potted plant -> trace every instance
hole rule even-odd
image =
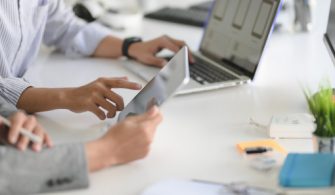
[[[315,119],[316,129],[313,134],[313,138],[314,148],[316,152],[325,153],[331,152],[334,153],[335,151],[335,103],[333,93],[333,88],[326,86],[328,87],[320,87],[319,92],[313,95],[310,93],[305,93],[306,98],[308,103],[309,109]]]

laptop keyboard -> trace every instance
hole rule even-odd
[[[190,74],[191,78],[201,84],[214,83],[231,80],[234,80],[238,78],[234,76],[223,70],[212,65],[206,64],[208,63],[194,62],[196,63],[190,65]]]

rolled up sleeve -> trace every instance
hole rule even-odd
[[[8,102],[15,106],[16,106],[17,103],[23,91],[32,86],[31,85],[31,84],[27,82],[23,79],[22,78],[10,77],[6,78],[0,77],[0,85],[1,97],[5,99]]]
[[[56,46],[56,48],[64,52],[68,56],[73,57],[77,57],[88,56],[92,55],[98,46],[101,41],[110,34],[110,30],[107,28],[97,23],[87,23],[80,19],[75,16],[71,10],[65,7],[64,3],[60,0],[55,0],[50,2],[49,12],[44,35],[43,40],[46,45],[51,46]]]
[[[7,118],[13,114],[17,111],[16,107],[10,104],[4,99],[1,96],[0,98],[0,115],[5,117]]]

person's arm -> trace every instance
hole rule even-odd
[[[69,56],[75,57],[80,56],[89,56],[107,58],[118,58],[122,56],[122,48],[123,40],[114,36],[112,36],[110,30],[100,24],[94,22],[92,23],[86,23],[75,16],[71,10],[66,8],[64,4],[61,0],[56,0],[51,2],[49,9],[49,14],[44,35],[44,43],[55,46]],[[129,53],[131,57],[145,64],[161,67],[167,62],[162,58],[155,57],[157,56],[155,55],[163,49],[168,49],[174,52],[179,51],[185,45],[185,42],[171,38],[167,36],[163,36],[152,40],[136,43],[130,46],[128,53]],[[190,60],[193,61],[192,56],[190,51]]]
[[[22,152],[10,146],[0,146],[0,194],[13,195],[22,195],[56,191],[67,190],[82,188],[87,188],[89,184],[88,178],[87,165],[85,154],[85,147],[81,144],[67,144],[69,145],[58,146],[50,149],[46,149],[38,153],[28,150],[29,151]]]
[[[95,114],[102,120],[107,117],[109,118],[114,117],[117,111],[123,110],[124,104],[122,97],[111,90],[114,88],[123,88],[137,90],[142,87],[138,84],[133,82],[129,82],[126,78],[122,77],[123,78],[100,78],[95,81],[83,86],[75,88],[35,88],[31,87],[26,89],[21,95],[17,103],[17,107],[31,113],[59,109],[68,109],[74,112],[80,112],[89,111]],[[108,111],[107,116],[101,108]]]
[[[85,144],[87,158],[88,162],[88,166],[90,171],[96,171],[112,166],[126,163],[143,158],[148,154],[150,150],[150,146],[153,140],[157,127],[162,121],[162,116],[157,107],[153,107],[147,112],[141,115],[136,116],[128,117],[122,121],[111,128],[106,135],[99,139],[95,141]]]
[[[75,16],[73,12],[70,8],[65,6],[63,0],[53,0],[48,2],[48,16],[44,33],[43,37],[43,41],[46,45],[50,46],[54,46],[63,52],[68,56],[72,57],[76,57],[91,56],[94,52],[100,42],[109,35],[111,34],[111,31],[107,28],[95,22],[87,23]]]
[[[27,88],[31,86],[31,84],[30,84],[22,79],[23,78],[16,78],[10,77],[6,78],[0,77],[0,97],[4,99],[7,102],[14,106],[16,105],[19,98],[23,91],[27,89]],[[0,67],[3,68],[5,67]]]
[[[72,144],[57,146],[51,149],[46,149],[39,153],[34,153],[30,151],[22,152],[10,147],[0,146],[0,194],[12,195],[31,194],[56,191],[83,188],[88,187],[88,171],[93,172],[112,166],[126,163],[143,158],[148,154],[156,129],[162,118],[158,108],[154,107],[148,112],[138,116],[129,117],[111,128],[106,135],[99,139],[88,143],[84,145],[80,144]]]
[[[163,49],[167,49],[175,53],[179,51],[182,47],[186,45],[186,43],[180,40],[174,39],[168,36],[162,36],[152,40],[142,42],[138,42],[130,45],[128,52],[131,57],[136,60],[147,65],[155,66],[159,67],[163,67],[167,62],[164,58],[157,57],[156,54],[160,52]],[[117,58],[122,56],[122,48],[123,40],[109,35],[102,40],[98,45],[93,54],[94,57],[113,58]],[[192,63],[194,61],[191,52],[189,52],[189,58]]]

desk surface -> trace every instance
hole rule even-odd
[[[89,189],[55,194],[87,195],[91,194],[137,195],[150,185],[162,179],[173,178],[193,178],[221,182],[244,181],[251,184],[278,188],[277,177],[279,169],[264,173],[251,169],[237,152],[235,147],[236,143],[243,141],[268,138],[265,133],[248,124],[250,116],[261,123],[267,124],[273,114],[306,112],[307,108],[302,91],[302,86],[307,86],[316,91],[319,82],[324,78],[329,78],[331,84],[335,83],[335,71],[322,40],[322,35],[325,30],[328,13],[329,1],[317,1],[314,29],[311,33],[306,34],[280,33],[274,33],[264,54],[263,60],[254,82],[244,86],[190,95],[178,96],[172,99],[161,108],[165,119],[158,130],[150,155],[145,159],[125,165],[110,168],[90,175],[91,185]],[[66,86],[77,86],[88,83],[100,76],[114,76],[127,75],[132,81],[145,82],[122,67],[122,61],[99,59],[67,59],[60,54],[52,53],[48,50],[42,49],[35,66],[27,73],[26,78],[37,86],[51,87]],[[90,113],[76,114],[62,110],[38,114],[39,120],[50,132],[57,143],[91,140],[99,136],[103,133],[102,127],[107,123],[112,125],[116,120],[100,121]],[[142,35],[145,39],[153,38],[163,34],[186,40],[192,49],[196,49],[201,39],[202,29],[144,19],[139,29],[124,33],[114,32],[120,36],[126,36],[130,34]],[[301,152],[312,152],[312,141],[308,140],[278,140],[288,151]],[[118,90],[127,103],[135,95],[136,91]],[[331,190],[323,193],[334,194]],[[295,190],[294,194],[301,193]]]

